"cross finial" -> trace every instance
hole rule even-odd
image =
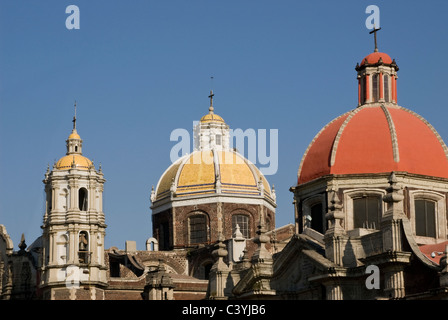
[[[212,91],[211,89],[210,94],[208,97],[210,98],[210,103],[209,112],[212,113],[213,113],[214,109],[213,104],[213,98],[214,94],[213,93],[213,89]]]
[[[74,108],[74,116],[72,122],[73,120],[73,129],[76,130],[76,112],[77,104],[75,99]]]
[[[375,25],[374,24],[373,30],[370,32],[368,33],[370,34],[374,33],[374,39],[375,47],[374,52],[378,52],[377,41],[377,36],[376,32],[382,29],[380,28],[376,29]]]

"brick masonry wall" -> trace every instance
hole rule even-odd
[[[212,203],[210,204],[203,204],[179,207],[176,207],[173,211],[175,216],[173,220],[174,222],[173,235],[175,247],[184,247],[189,245],[189,233],[188,218],[194,214],[201,213],[206,215],[209,228],[208,239],[207,243],[215,243],[218,239],[218,203]],[[266,214],[268,220],[271,227],[275,226],[275,216],[273,212],[265,207],[261,207],[259,205],[230,203],[221,203],[222,219],[224,237],[228,239],[232,237],[232,216],[235,214],[246,214],[249,218],[249,236],[254,238],[260,218],[260,212],[261,208]]]

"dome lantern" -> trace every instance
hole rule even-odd
[[[208,150],[212,149],[221,150],[229,150],[230,134],[229,126],[224,122],[223,118],[218,115],[214,113],[213,99],[214,95],[212,89],[209,96],[210,100],[209,113],[203,116],[200,120],[194,127],[194,150]]]
[[[369,33],[374,33],[375,37],[375,47],[374,52],[366,56],[361,62],[356,65],[355,70],[357,71],[358,87],[358,106],[371,103],[377,103],[377,102],[397,104],[397,72],[399,69],[394,59],[391,59],[388,54],[378,51],[376,32],[382,28],[375,29]]]

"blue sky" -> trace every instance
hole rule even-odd
[[[65,141],[71,131],[74,99],[78,104],[78,131],[84,141],[83,154],[101,165],[105,175],[104,208],[107,223],[106,246],[124,248],[125,240],[136,240],[138,249],[143,249],[145,240],[152,235],[150,203],[150,190],[170,163],[170,150],[177,143],[170,140],[170,133],[177,128],[192,130],[193,123],[208,111],[208,93],[213,86],[215,111],[234,129],[278,129],[279,145],[278,173],[266,177],[276,188],[278,205],[276,219],[277,227],[293,222],[294,213],[289,188],[295,184],[301,156],[316,133],[333,118],[355,107],[357,102],[356,63],[373,50],[373,39],[365,25],[367,6],[373,4],[380,8],[381,30],[378,34],[378,48],[395,58],[399,67],[398,103],[425,117],[438,131],[444,140],[448,140],[446,91],[448,65],[445,61],[448,44],[446,17],[447,1],[359,1],[236,0],[218,1],[206,0],[126,1],[0,0],[0,223],[5,225],[16,249],[23,232],[29,244],[40,235],[44,204],[44,186],[42,182],[47,165],[65,155]],[[65,7],[74,4],[80,9],[80,30],[67,30]]]

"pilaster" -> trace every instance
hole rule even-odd
[[[324,235],[325,250],[325,254],[328,259],[339,266],[343,266],[344,247],[347,239],[347,235],[345,230],[342,225],[344,219],[344,215],[342,211],[342,205],[338,195],[338,190],[329,190],[329,198],[328,213],[326,214],[326,218],[329,226]]]
[[[402,229],[401,224],[404,216],[403,205],[403,201],[404,197],[402,189],[398,184],[397,178],[394,172],[392,172],[389,177],[389,187],[386,189],[387,193],[383,198],[383,200],[387,205],[386,211],[383,215],[381,221],[381,229],[383,237],[383,251],[402,251]]]

